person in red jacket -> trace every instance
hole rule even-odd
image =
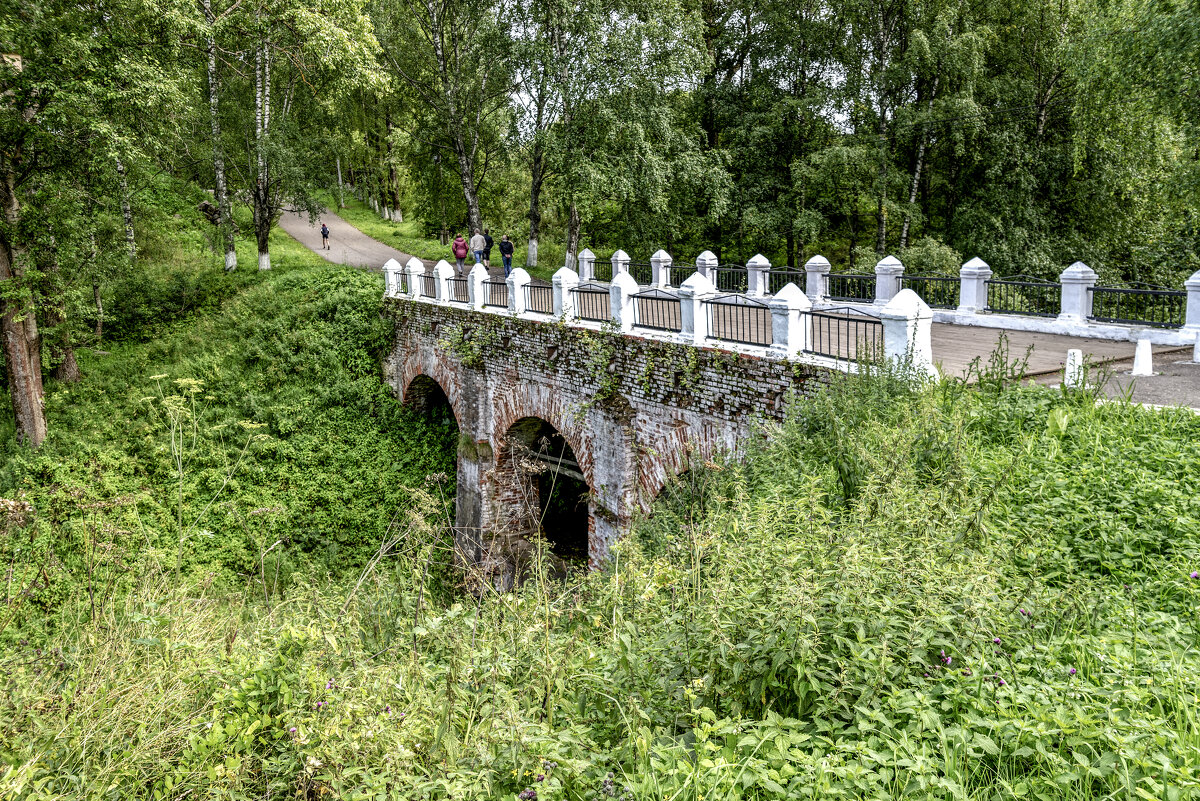
[[[469,251],[468,244],[463,236],[459,234],[452,243],[452,252],[456,260],[456,277],[462,277],[465,266],[464,262]]]

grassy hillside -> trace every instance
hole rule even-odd
[[[32,505],[32,523],[0,541],[0,556],[15,567],[8,584],[8,613],[0,641],[27,638],[59,625],[55,615],[80,603],[91,609],[120,597],[147,572],[168,568],[174,581],[200,579],[226,590],[257,583],[259,596],[289,585],[294,570],[310,576],[339,575],[361,566],[375,551],[396,515],[410,507],[413,493],[453,496],[453,455],[457,435],[449,422],[428,420],[401,408],[381,382],[379,362],[392,334],[381,313],[382,277],[326,263],[281,233],[272,239],[273,269],[265,274],[253,269],[252,244],[241,248],[243,270],[226,275],[211,254],[188,250],[186,236],[176,250],[156,243],[135,273],[108,287],[106,341],[77,352],[85,378],[77,385],[49,383],[46,408],[52,435],[37,453],[17,446],[8,435],[0,459],[0,495]]]

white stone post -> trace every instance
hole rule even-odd
[[[394,259],[390,259],[383,265],[383,271],[385,278],[385,297],[396,297],[401,294],[400,289],[403,269],[399,262]]]
[[[1130,375],[1137,377],[1145,377],[1154,375],[1152,346],[1149,338],[1143,336],[1137,340],[1135,348],[1135,354],[1133,366]]]
[[[1061,292],[1061,308],[1058,320],[1062,322],[1086,322],[1091,315],[1092,305],[1092,294],[1089,290],[1097,284],[1098,275],[1084,263],[1076,261],[1060,274]]]
[[[789,282],[768,303],[772,321],[772,344],[768,352],[773,357],[791,359],[807,349],[809,328],[808,321],[805,312],[811,311],[812,303],[796,284]]]
[[[763,254],[756,254],[746,264],[748,276],[748,289],[747,294],[753,296],[765,296],[769,287],[768,275],[771,267],[769,260]]]
[[[1200,271],[1197,271],[1185,281],[1185,287],[1187,292],[1185,320],[1185,329],[1200,331]]]
[[[711,283],[715,277],[715,271],[719,263],[715,254],[710,251],[706,250],[698,256],[695,263],[696,267],[696,272],[708,279]]]
[[[670,287],[670,278],[673,261],[672,257],[664,250],[660,249],[651,256],[652,282],[653,287],[666,288]]]
[[[576,318],[574,295],[570,291],[578,286],[581,281],[581,276],[568,268],[564,267],[558,270],[552,278],[553,316],[569,319]],[[580,258],[581,268],[583,261],[583,254]],[[583,251],[587,254],[591,251]]]
[[[578,281],[592,281],[595,277],[594,269],[595,255],[590,249],[586,248],[579,253],[577,260],[578,269],[577,276]]]
[[[992,277],[993,273],[989,266],[981,259],[976,257],[963,264],[960,270],[960,294],[959,305],[957,309],[958,313],[972,314],[982,311],[987,308],[987,283]]]
[[[485,282],[489,276],[489,271],[481,264],[474,264],[467,277],[470,308],[478,311],[483,310],[487,299]]]
[[[424,263],[419,259],[413,256],[408,262],[405,270],[407,277],[407,283],[408,295],[412,298],[416,299],[422,296],[423,281],[422,278],[425,272],[425,268]]]
[[[1063,383],[1065,387],[1072,389],[1081,389],[1085,387],[1087,378],[1084,366],[1083,354],[1081,349],[1068,349],[1064,367],[1064,376]]]
[[[508,292],[508,310],[514,314],[521,314],[527,310],[526,306],[525,287],[531,282],[531,277],[525,269],[515,266],[511,271],[506,280]]]
[[[805,263],[806,279],[806,293],[812,303],[818,303],[824,298],[827,288],[827,277],[831,271],[831,264],[826,258],[820,255],[815,255]]]
[[[615,281],[617,274],[629,274],[629,266],[630,257],[625,251],[618,249],[611,257],[613,280]]]
[[[455,274],[455,268],[449,264],[446,260],[439,260],[433,268],[436,300],[447,303],[453,299],[453,289],[449,281]]]
[[[901,290],[901,281],[904,271],[904,266],[898,258],[892,255],[887,255],[875,265],[876,284],[875,289],[875,305],[885,305]]]
[[[932,310],[912,289],[903,289],[879,312],[883,327],[885,358],[896,364],[910,364],[916,374],[937,379],[938,373],[933,361],[931,338]]]
[[[708,319],[704,311],[702,302],[704,297],[714,294],[717,290],[709,277],[697,271],[683,282],[678,292],[680,300],[681,318],[680,337],[686,342],[700,346],[705,346],[708,334]]]
[[[610,289],[610,303],[612,318],[618,329],[623,332],[631,331],[634,325],[635,313],[635,301],[632,296],[639,291],[639,285],[627,271],[614,274]]]

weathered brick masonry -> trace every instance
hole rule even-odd
[[[731,450],[763,419],[781,419],[788,394],[804,394],[829,376],[823,368],[606,331],[399,298],[384,301],[395,322],[396,345],[385,361],[385,377],[403,402],[422,402],[434,381],[447,396],[461,432],[457,475],[456,528],[459,545],[470,558],[478,559],[491,536],[513,522],[521,482],[504,457],[515,424],[526,418],[540,418],[558,430],[573,450],[590,490],[588,549],[590,565],[596,566],[607,557],[611,544],[626,531],[633,515],[651,502],[672,475],[687,469],[692,460]]]

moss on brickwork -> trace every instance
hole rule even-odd
[[[471,370],[514,366],[530,373],[554,373],[578,388],[583,399],[579,415],[596,406],[608,411],[624,410],[631,403],[646,402],[667,408],[684,407],[740,423],[748,416],[780,419],[786,404],[779,399],[810,392],[810,382],[823,383],[829,371],[808,364],[763,358],[736,352],[623,334],[610,327],[599,330],[568,325],[560,320],[534,320],[454,306],[391,298],[384,305],[395,322],[399,339],[411,334],[426,341],[435,335],[437,345]]]

